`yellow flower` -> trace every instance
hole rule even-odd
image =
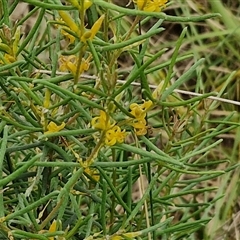
[[[122,131],[121,130],[119,126],[114,126],[114,127],[110,129],[106,132],[105,139],[105,144],[109,146],[111,146],[117,143],[121,143],[123,142],[125,138],[127,133],[124,131],[126,130]]]
[[[79,59],[79,58],[74,55],[64,56],[61,55],[59,58],[59,71],[69,71],[74,75],[75,75],[77,71],[77,67]],[[81,75],[83,72],[88,70],[90,64],[91,56],[91,55],[86,59],[82,59],[80,66],[79,74]]]
[[[60,125],[59,126],[53,122],[52,121],[48,124],[47,129],[49,130],[45,132],[45,134],[58,132],[64,128],[65,127],[65,123],[64,122]]]
[[[107,130],[111,128],[116,123],[111,124],[110,119],[110,118],[104,111],[100,110],[100,116],[96,117],[93,118],[91,122],[91,124],[93,127],[93,128],[101,130]]]
[[[118,126],[116,126],[114,121],[111,121],[109,116],[105,112],[101,110],[100,112],[100,116],[93,118],[91,122],[91,125],[96,129],[105,131],[104,137],[105,139],[105,144],[109,146],[112,146],[117,143],[122,143],[124,140],[127,134],[125,131],[121,131],[121,128]]]
[[[43,107],[48,109],[50,105],[51,97],[51,90],[47,89],[46,88],[45,94],[45,98],[43,103]]]
[[[138,9],[143,11],[150,12],[158,12],[162,11],[162,10],[165,6],[165,4],[169,1],[167,0],[133,0],[133,1],[137,6]]]
[[[129,124],[134,127],[134,132],[135,130],[136,135],[141,136],[146,134],[147,132],[147,128],[146,123],[147,123],[145,119],[134,119],[132,123]]]
[[[142,119],[146,117],[146,113],[147,111],[153,104],[151,100],[147,101],[144,100],[144,103],[140,105],[136,103],[131,104],[130,107],[131,111],[130,113],[137,119]]]
[[[132,127],[133,125],[136,135],[141,136],[146,134],[147,132],[147,127],[146,125],[147,123],[145,119],[147,111],[150,109],[153,104],[151,100],[146,101],[144,100],[143,104],[140,104],[140,105],[136,103],[131,104],[130,107],[131,111],[130,112],[135,118],[129,122]]]
[[[87,40],[93,40],[93,39],[99,30],[101,26],[104,19],[105,15],[102,15],[94,24],[91,29],[91,30],[86,31],[82,36],[81,39],[82,42],[86,43]]]

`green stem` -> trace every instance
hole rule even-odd
[[[116,11],[120,13],[123,13],[127,15],[134,16],[138,15],[139,16],[143,16],[148,17],[150,16],[166,20],[166,21],[175,22],[196,22],[203,21],[210,18],[217,17],[218,17],[222,16],[218,13],[207,14],[200,16],[183,17],[171,16],[164,14],[166,13],[160,12],[146,12],[134,9],[125,8],[118,6],[115,4],[108,3],[102,0],[92,0],[92,2],[102,8],[110,9]]]

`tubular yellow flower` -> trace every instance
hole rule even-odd
[[[111,124],[110,119],[110,117],[106,114],[107,113],[101,110],[100,112],[100,116],[96,117],[93,118],[91,122],[91,124],[93,127],[93,128],[101,130],[107,130],[114,126],[115,123]]]
[[[165,4],[169,1],[167,0],[133,0],[133,1],[137,6],[138,9],[143,11],[150,12],[158,12],[162,11],[162,10],[165,6]]]
[[[49,130],[44,133],[45,134],[59,132],[61,130],[65,127],[65,123],[64,122],[60,125],[59,126],[55,123],[51,121],[48,125],[47,128]]]
[[[106,132],[105,139],[105,144],[109,146],[111,146],[117,143],[121,143],[123,142],[125,138],[127,133],[124,131],[126,130],[122,131],[121,130],[119,126],[114,126],[114,127],[110,129]]]
[[[48,89],[46,89],[45,94],[45,98],[43,103],[43,107],[45,108],[49,108],[50,104],[51,96],[51,91]]]
[[[69,14],[62,10],[58,11],[59,14],[63,20],[66,25],[74,32],[78,34],[79,34],[79,30],[80,32],[79,28],[72,18]]]
[[[89,30],[84,33],[81,38],[81,41],[85,43],[88,40],[93,40],[93,39],[99,30],[101,26],[104,19],[105,15],[102,15],[94,24],[91,29],[92,30]]]

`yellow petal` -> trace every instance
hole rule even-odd
[[[105,15],[102,15],[94,24],[91,29],[91,39],[90,37],[91,41],[95,36],[99,30],[105,17]]]
[[[57,228],[57,222],[58,221],[54,220],[51,225],[49,229],[49,233],[51,233],[56,232]],[[51,240],[54,240],[54,237],[50,237],[47,239]]]
[[[60,125],[59,126],[55,123],[51,121],[48,125],[47,127],[48,131],[44,133],[47,134],[45,133],[50,133],[59,132],[61,130],[65,127],[65,123],[64,122]]]
[[[45,97],[44,102],[43,104],[44,108],[49,108],[50,104],[51,96],[51,90],[47,89],[46,89],[45,93]]]
[[[87,10],[90,6],[91,8],[92,2],[90,0],[84,0],[84,10]]]
[[[73,31],[78,34],[79,32],[79,28],[72,18],[69,14],[62,10],[61,10],[57,12],[59,13],[59,14],[68,27]]]
[[[141,107],[143,111],[144,109],[145,111],[149,109],[153,104],[154,103],[150,100],[146,101],[145,100]]]
[[[105,112],[101,110],[100,111],[100,116],[96,117],[92,119],[91,124],[93,128],[103,130],[107,130],[111,128],[114,124],[113,122],[112,126],[109,118],[109,116],[107,116],[106,112]]]
[[[81,41],[85,43],[88,40],[92,40],[95,36],[99,30],[101,26],[104,19],[105,15],[102,15],[94,24],[91,29],[92,30],[88,30],[82,35],[81,40]]]

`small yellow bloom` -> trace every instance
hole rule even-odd
[[[125,138],[127,133],[124,131],[126,130],[122,131],[121,130],[119,126],[114,126],[114,127],[110,129],[106,132],[105,139],[105,144],[109,146],[112,146],[117,143],[121,143],[123,142]]]
[[[48,131],[45,132],[45,134],[58,132],[64,128],[65,127],[65,123],[64,122],[60,125],[59,126],[55,123],[51,121],[48,125],[47,127]]]
[[[133,0],[133,1],[137,6],[138,9],[143,11],[150,12],[158,12],[162,11],[162,10],[165,6],[165,4],[169,1],[167,0]]]
[[[70,71],[74,76],[77,72],[77,67],[79,59],[79,58],[74,55],[70,55],[68,56],[60,56],[59,59],[59,71]],[[80,66],[79,74],[81,75],[84,71],[87,71],[90,65],[91,55],[86,59],[82,59]]]
[[[93,118],[91,122],[91,124],[93,127],[93,128],[101,130],[107,130],[111,128],[113,125],[114,127],[114,123],[112,124],[111,125],[110,118],[104,111],[100,110],[100,116],[96,117]]]
[[[45,98],[43,103],[43,107],[48,109],[50,105],[51,97],[51,90],[47,89],[46,88],[45,94]]]
[[[130,113],[137,119],[142,119],[146,117],[146,113],[147,111],[153,104],[151,100],[147,101],[144,100],[144,103],[140,105],[136,103],[131,104],[130,107],[131,111]]]
[[[147,132],[146,120],[144,119],[136,119],[131,123],[130,124],[132,127],[133,125],[136,135],[141,136],[145,135]]]
[[[130,112],[135,118],[130,121],[130,125],[133,126],[135,131],[136,135],[141,136],[146,134],[147,132],[147,127],[146,125],[147,123],[145,119],[147,111],[151,108],[153,104],[151,100],[146,101],[144,100],[143,104],[140,104],[140,105],[136,103],[131,104],[130,107],[131,111]]]
[[[101,110],[100,112],[100,116],[93,118],[91,122],[91,125],[96,129],[105,131],[105,144],[109,146],[112,146],[117,143],[122,143],[124,140],[127,134],[125,131],[121,131],[120,127],[115,125],[115,122],[110,120],[110,116],[107,115],[106,112],[105,112]]]

